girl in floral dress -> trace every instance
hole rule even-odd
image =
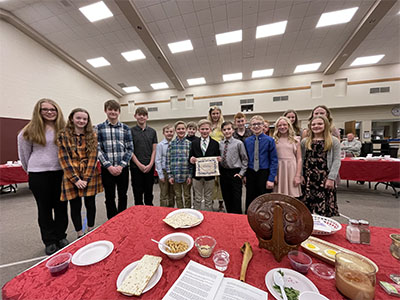
[[[336,191],[336,181],[341,163],[340,156],[340,143],[338,139],[332,136],[331,132],[330,123],[326,117],[320,115],[312,118],[308,126],[310,132],[309,136],[302,140],[301,143],[303,162],[303,180],[304,202],[311,212],[328,217],[339,215],[337,203],[335,195]]]

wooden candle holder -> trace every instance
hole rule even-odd
[[[284,237],[285,237],[283,223],[283,212],[282,207],[278,205],[274,208],[274,212],[273,219],[274,223],[272,237],[269,241],[261,238],[257,235],[259,242],[259,247],[266,249],[273,253],[274,257],[277,262],[281,262],[282,258],[286,255],[293,250],[297,250],[299,244],[295,245],[290,245],[286,243]]]

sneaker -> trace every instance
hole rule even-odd
[[[56,244],[51,244],[47,246],[46,245],[45,252],[47,255],[51,255],[57,251],[59,250],[59,249]]]
[[[62,248],[63,248],[69,244],[69,241],[65,238],[63,239],[58,242],[59,247]]]

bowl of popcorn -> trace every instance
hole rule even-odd
[[[195,245],[201,257],[206,258],[210,257],[216,244],[216,240],[213,237],[209,236],[198,236],[195,241]]]
[[[171,260],[178,260],[182,258],[193,248],[194,244],[194,239],[189,235],[181,232],[172,233],[167,235],[160,239],[160,243],[167,245],[169,248],[165,247],[160,244],[158,246],[160,251],[168,256]]]

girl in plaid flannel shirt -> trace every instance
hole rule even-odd
[[[95,201],[95,195],[103,190],[100,174],[97,167],[97,137],[93,129],[89,114],[85,109],[77,108],[70,113],[66,127],[59,133],[58,140],[59,151],[58,154],[59,160],[64,172],[62,187],[61,200],[64,201],[70,200],[71,216],[78,238],[82,237],[84,234],[82,227],[81,209],[82,205],[82,201],[81,197],[84,197],[85,206],[87,211],[88,231],[94,228],[96,210]]]

